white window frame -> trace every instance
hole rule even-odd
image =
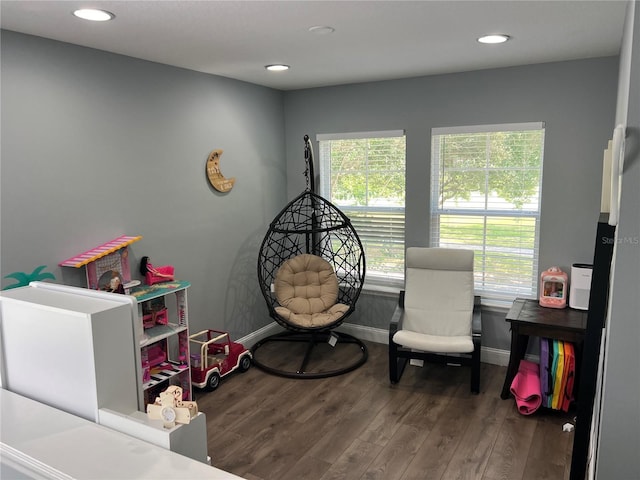
[[[405,166],[404,171],[406,175],[406,138],[404,130],[389,130],[387,131],[378,131],[320,134],[316,136],[319,147],[319,194],[336,205],[348,216],[355,211],[383,213],[388,211],[391,216],[396,218],[401,217],[401,227],[395,221],[393,229],[395,236],[389,238],[389,242],[396,242],[396,248],[402,251],[402,272],[392,273],[377,271],[372,267],[373,263],[367,253],[367,235],[362,228],[359,232],[354,218],[353,222],[365,250],[366,270],[364,290],[371,291],[397,293],[404,284],[404,227],[406,203],[406,177],[405,178],[405,205],[401,207],[361,206],[348,207],[332,201],[330,153],[326,150],[330,147],[330,141],[358,139],[390,138],[399,137],[405,138]],[[401,238],[402,245],[398,248],[397,243]],[[401,235],[397,234],[400,227]]]
[[[463,218],[483,217],[483,236],[482,245],[475,246],[476,255],[475,270],[475,286],[476,294],[482,295],[484,300],[499,305],[503,302],[511,301],[517,297],[536,298],[538,287],[538,272],[540,213],[542,194],[542,177],[543,171],[545,126],[544,122],[465,126],[437,128],[432,128],[431,187],[430,223],[431,227],[430,247],[468,248],[470,246],[458,243],[450,244],[442,244],[440,237],[440,220],[443,215],[452,216],[459,215]],[[444,208],[440,203],[442,165],[440,161],[440,141],[444,135],[524,131],[541,129],[542,135],[540,157],[538,190],[536,206],[525,208],[501,208],[494,203],[490,209],[487,200],[491,192],[485,192],[485,208]],[[496,284],[495,275],[493,281],[487,281],[486,264],[486,255],[492,247],[487,245],[487,220],[500,217],[532,218],[534,222],[534,246],[532,251],[513,252],[515,257],[527,258],[531,254],[532,267],[528,279],[522,279],[521,286],[508,276],[504,284]],[[489,165],[490,153],[487,153],[485,168],[479,170],[485,172],[485,179],[492,170]]]

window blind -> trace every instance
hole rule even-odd
[[[544,139],[544,123],[539,123],[442,128],[432,129],[431,245],[452,248],[472,248],[475,253],[475,291],[486,297],[509,300],[518,297],[537,297],[540,206]]]
[[[350,219],[364,246],[367,265],[366,284],[401,286],[404,278],[404,231],[406,141],[401,131],[317,135],[319,146],[320,194],[339,207]]]

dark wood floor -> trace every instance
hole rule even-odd
[[[209,452],[214,466],[250,480],[409,479],[453,479],[514,480],[568,479],[573,433],[562,432],[562,425],[571,419],[571,414],[546,410],[527,417],[518,414],[513,400],[501,400],[499,396],[506,368],[483,363],[481,374],[481,391],[479,395],[469,394],[469,368],[438,365],[408,366],[399,384],[391,386],[388,379],[387,345],[367,343],[369,354],[368,362],[358,369],[340,376],[317,380],[284,378],[268,374],[254,366],[247,373],[235,373],[225,379],[216,391],[207,393],[196,390],[195,394],[199,409],[207,415]],[[280,364],[297,351],[297,346],[267,344],[258,351],[263,363]],[[334,351],[336,359],[326,364],[339,363],[340,351]]]

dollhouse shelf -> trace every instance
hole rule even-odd
[[[173,324],[168,325],[159,325],[145,330],[145,331],[142,337],[139,341],[141,347],[148,345],[167,338],[187,330],[187,327]]]
[[[142,285],[131,288],[130,294],[137,304],[137,319],[135,328],[139,355],[139,387],[141,391],[140,411],[146,411],[147,404],[153,403],[159,393],[171,385],[180,385],[184,392],[184,400],[191,400],[192,396],[190,369],[188,363],[189,357],[187,291],[191,284],[186,281],[171,281],[148,285]],[[157,312],[163,312],[162,317]]]
[[[190,286],[190,283],[185,281],[173,281],[169,282],[160,283],[150,286],[144,285],[135,287],[131,289],[131,295],[134,296],[139,303],[161,297],[184,289]]]
[[[154,386],[166,381],[175,376],[178,375],[189,368],[188,365],[178,365],[168,362],[164,362],[153,368],[151,374],[150,373],[151,381],[143,383],[143,389],[147,389]]]
[[[147,286],[139,286],[132,289],[130,295],[134,296],[138,304],[163,297],[184,290],[190,286],[190,283],[185,281],[174,281]],[[178,319],[178,323],[170,323],[166,325],[158,325],[144,330],[144,332],[139,341],[141,348],[145,346],[187,330],[186,319]]]

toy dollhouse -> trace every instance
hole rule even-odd
[[[544,307],[555,308],[565,308],[567,304],[568,282],[568,275],[558,267],[554,266],[541,273],[539,304]]]
[[[131,277],[128,254],[128,245],[140,240],[143,236],[128,236],[124,235],[70,258],[60,263],[59,266],[80,268],[86,266],[87,285],[89,289],[121,293],[125,293],[125,287],[131,283]]]

